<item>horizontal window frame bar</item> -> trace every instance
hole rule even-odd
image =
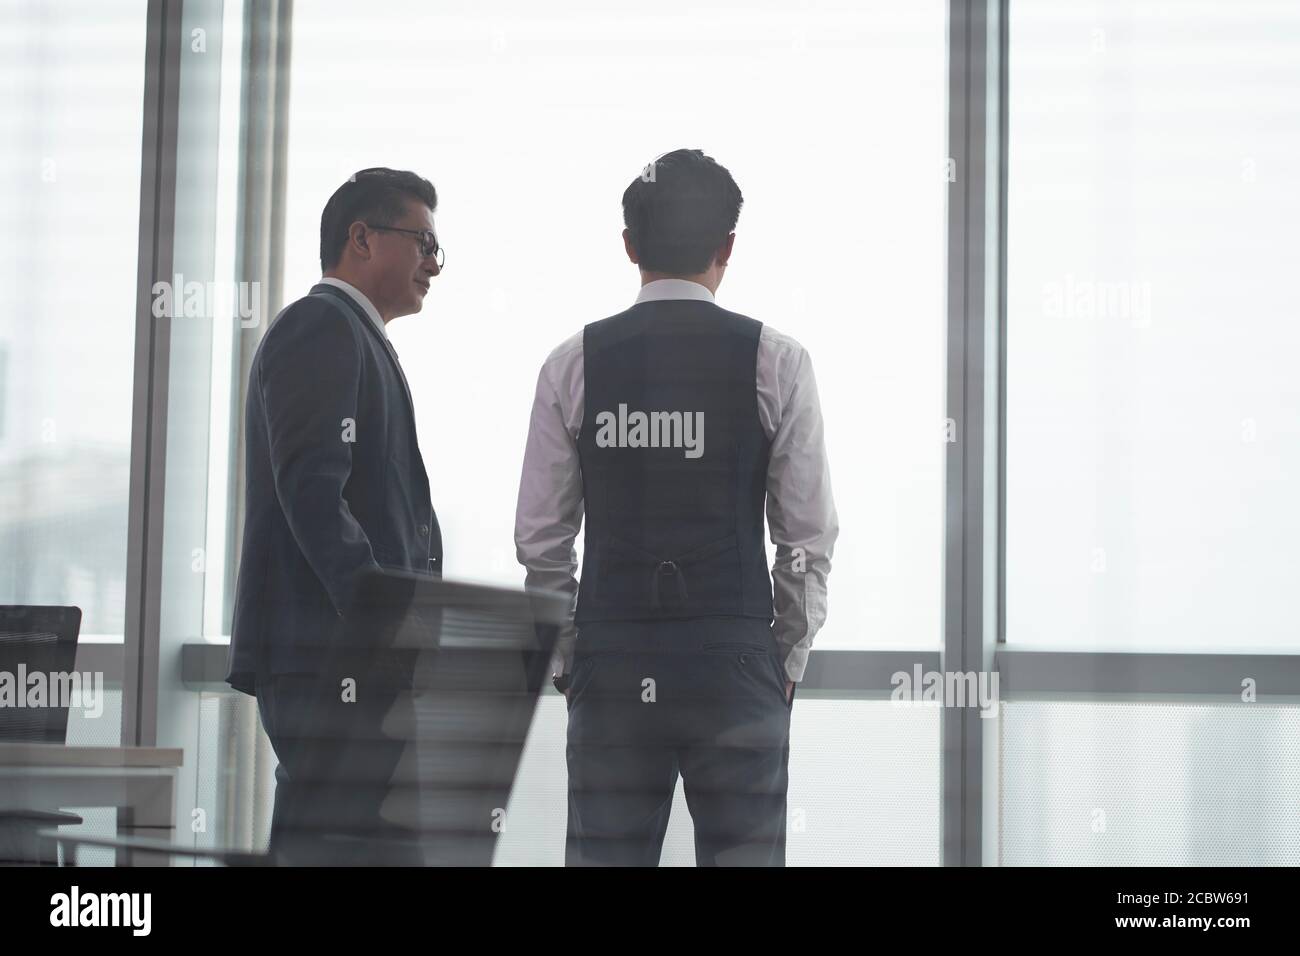
[[[999,700],[1060,699],[1211,699],[1240,700],[1242,677],[1256,678],[1258,699],[1279,702],[1291,696],[1300,698],[1300,654],[1257,654],[1161,652],[1099,652],[1002,649],[995,654]],[[801,696],[828,699],[885,699],[894,691],[893,675],[901,671],[912,675],[919,664],[922,674],[941,670],[938,648],[930,651],[899,649],[867,650],[818,649],[810,656],[807,670],[798,692]],[[187,689],[205,692],[235,692],[226,684],[229,644],[205,641],[186,643],[182,650],[182,680]],[[78,647],[78,670],[101,670],[111,682],[110,672],[122,673],[119,645],[89,644]]]

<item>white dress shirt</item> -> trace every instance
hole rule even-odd
[[[772,571],[774,590],[774,633],[784,656],[786,673],[791,680],[802,680],[814,637],[825,621],[827,580],[838,523],[832,495],[819,400],[810,357],[796,341],[763,324],[758,345],[756,375],[759,418],[772,445],[766,482],[768,526],[777,553]],[[571,614],[576,607],[578,562],[574,543],[583,519],[582,483],[577,440],[585,416],[582,330],[557,347],[544,362],[537,383],[521,477],[515,532],[518,559],[526,569],[526,586],[565,592],[573,599],[569,626],[561,632],[553,665],[558,673],[571,670],[576,633]],[[709,289],[693,281],[672,278],[644,284],[635,302],[671,299],[715,300]]]

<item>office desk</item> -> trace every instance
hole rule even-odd
[[[173,837],[176,823],[175,791],[177,774],[184,757],[180,748],[63,746],[58,744],[0,742],[0,809],[51,809],[104,807],[118,808],[118,828],[129,828],[138,834],[144,827],[166,840]]]

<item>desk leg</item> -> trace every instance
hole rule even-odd
[[[176,840],[175,792],[174,779],[170,774],[132,780],[127,789],[126,802],[118,811],[118,835],[147,836],[163,840]],[[170,865],[173,858],[137,850],[118,849],[116,853],[115,866],[139,866]],[[147,830],[157,830],[153,834]]]

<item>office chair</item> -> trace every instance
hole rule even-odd
[[[361,694],[380,706],[339,715],[337,683],[321,680],[321,696],[294,742],[305,749],[290,787],[276,796],[280,804],[266,852],[198,848],[142,839],[110,840],[48,829],[44,835],[64,848],[66,861],[74,864],[80,847],[110,848],[130,854],[131,859],[160,861],[203,860],[231,866],[325,865],[340,866],[490,865],[499,830],[491,825],[494,809],[506,807],[549,666],[560,623],[566,619],[570,600],[566,595],[486,587],[387,571],[362,581],[352,621],[345,633],[320,645],[321,674],[350,674]],[[392,820],[368,813],[384,801]]]
[[[78,607],[0,605],[0,673],[8,673],[16,694],[26,695],[28,687],[20,675],[68,673],[73,672],[82,613]],[[18,795],[0,793],[0,865],[57,865],[57,844],[42,835],[42,828],[81,824],[84,820],[78,815],[49,808],[24,806]],[[0,706],[0,742],[66,744],[68,701],[46,701],[47,707]]]

